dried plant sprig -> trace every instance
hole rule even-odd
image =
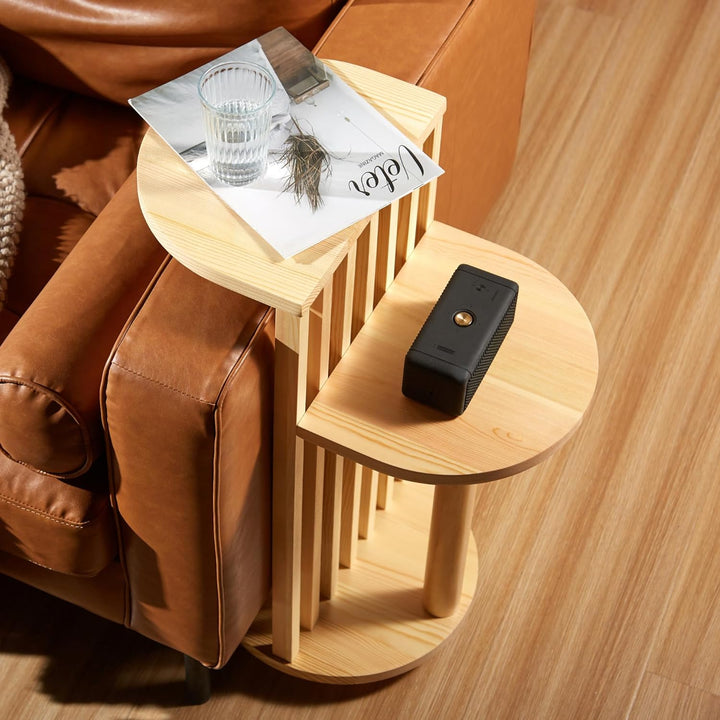
[[[280,157],[280,161],[284,167],[289,168],[289,175],[284,187],[284,191],[293,191],[297,204],[306,198],[313,212],[317,211],[324,203],[319,189],[322,178],[330,175],[332,171],[331,158],[329,154],[315,136],[303,132],[293,117],[293,123],[297,129],[297,133],[289,135],[284,144],[284,149]]]

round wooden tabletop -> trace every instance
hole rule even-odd
[[[593,396],[598,372],[598,352],[593,328],[578,300],[555,276],[529,259],[503,247],[436,222],[430,228],[299,424],[300,436],[389,475],[420,482],[437,483],[482,482],[516,474],[541,461],[564,442],[578,426]],[[404,357],[455,268],[463,262],[518,282],[520,288],[514,322],[466,411],[456,419],[405,397],[401,391]]]

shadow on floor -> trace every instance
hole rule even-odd
[[[7,577],[0,575],[0,594],[3,598],[3,611],[0,615],[0,666],[13,662],[13,656],[39,656],[46,660],[34,680],[35,690],[62,704],[138,705],[171,708],[186,705],[183,659],[180,653],[160,645],[125,628]],[[344,702],[371,695],[393,684],[397,679],[362,685],[342,686],[317,684],[281,674],[249,655],[240,647],[226,667],[212,674],[213,698],[233,695],[271,702],[275,705],[325,705]],[[12,668],[2,670],[11,683]],[[20,682],[27,683],[29,679],[25,676]]]

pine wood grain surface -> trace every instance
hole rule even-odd
[[[397,501],[393,511],[378,514],[376,531],[371,542],[357,541],[352,566],[338,569],[337,586],[332,602],[320,602],[319,620],[311,632],[301,633],[298,652],[289,665],[275,651],[274,609],[262,609],[242,643],[251,653],[284,673],[325,683],[354,684],[387,679],[427,661],[428,655],[441,651],[438,646],[462,624],[477,585],[477,555],[475,543],[463,532],[462,562],[454,568],[446,566],[458,559],[454,544],[443,542],[452,531],[430,541],[441,574],[449,574],[456,584],[452,598],[446,591],[434,592],[432,577],[430,593],[423,583],[431,517],[435,512],[432,486],[403,481],[396,490]],[[464,497],[472,494],[472,487],[449,488],[461,507]],[[453,504],[457,524],[462,529],[463,508]],[[431,619],[423,607],[428,607],[439,616]],[[350,479],[346,471],[343,486]],[[453,609],[445,612],[448,602]]]
[[[140,149],[137,172],[139,201],[148,224],[165,249],[184,265],[206,279],[296,316],[306,312],[366,225],[366,220],[355,223],[321,242],[285,260],[245,222],[238,217],[177,155],[152,128],[146,135]],[[336,61],[327,61],[327,65],[343,80],[373,104],[382,104],[384,116],[392,122],[418,146],[423,146],[444,112],[447,100],[437,94],[367,69]]]
[[[720,310],[720,2],[712,0],[539,0],[521,141],[511,183],[479,233],[544,265],[573,291],[589,314],[598,337],[601,373],[594,403],[577,435],[556,456],[512,482],[478,486],[473,525],[478,546],[481,587],[461,627],[427,663],[400,678],[364,687],[321,686],[284,676],[240,651],[214,679],[214,697],[205,707],[181,708],[182,660],[175,653],[7,579],[0,579],[4,611],[0,619],[0,716],[19,719],[156,718],[366,719],[617,720],[702,720],[720,717]]]
[[[545,459],[572,434],[590,403],[596,383],[598,359],[594,333],[582,306],[556,277],[526,257],[442,223],[434,222],[336,368],[297,426],[299,436],[377,470],[420,482],[441,483],[484,482],[517,474]],[[518,282],[520,289],[511,329],[466,411],[454,419],[405,398],[401,392],[404,356],[455,269],[463,262]]]

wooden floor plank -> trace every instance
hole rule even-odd
[[[654,720],[716,720],[720,715],[720,696],[674,681],[649,672],[644,678],[636,701],[627,720],[646,720],[650,717]]]
[[[514,182],[484,232],[528,253],[563,277],[585,305],[596,325],[603,369],[595,406],[566,464],[524,575],[497,635],[482,676],[491,682],[475,690],[474,705],[507,717],[580,717],[623,717],[650,652],[668,588],[672,587],[706,492],[711,491],[717,475],[707,468],[690,483],[685,470],[706,448],[695,443],[715,417],[718,400],[712,391],[717,343],[718,228],[712,202],[720,187],[716,152],[700,151],[703,135],[718,138],[712,126],[718,74],[712,36],[716,43],[718,26],[701,2],[692,6],[642,4],[616,28],[588,95],[579,87],[583,100],[565,138],[542,127],[541,119],[526,126]],[[537,86],[536,107],[543,102],[557,111],[551,96],[563,96],[553,84],[566,68],[551,63],[556,49],[535,47],[545,80]],[[580,23],[576,11],[563,4],[544,8],[543,23]],[[541,163],[545,186],[535,184],[535,160],[527,167],[528,182],[521,177],[524,158],[536,151],[552,161],[550,166]],[[598,29],[610,21],[604,15],[589,26]],[[522,218],[517,226],[512,219],[517,207]],[[641,43],[641,32],[647,32],[652,41]]]

